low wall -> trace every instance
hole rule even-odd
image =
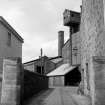
[[[23,94],[24,100],[25,100],[29,98],[35,94],[41,91],[42,90],[49,88],[48,87],[48,77],[34,73],[27,70],[24,70],[24,96]]]

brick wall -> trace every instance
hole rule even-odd
[[[22,94],[22,87],[23,75],[23,71],[21,63],[21,59],[19,58],[7,58],[9,59],[4,59],[3,62],[3,72],[2,85],[1,104],[6,104],[4,105],[8,104],[12,105],[11,104],[17,105],[15,104],[20,104],[21,102],[22,96],[21,98]]]

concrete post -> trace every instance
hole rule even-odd
[[[62,49],[64,45],[64,31],[59,31],[58,34],[58,56],[62,56]]]
[[[22,75],[23,71],[22,70],[21,59],[19,58],[11,58],[7,59],[4,59],[3,66],[3,73],[2,88],[1,103],[1,104],[6,105],[20,105],[21,97],[21,89]]]

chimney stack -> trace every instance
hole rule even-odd
[[[58,56],[62,56],[62,49],[64,45],[64,31],[59,31],[58,34]]]

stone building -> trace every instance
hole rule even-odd
[[[9,24],[4,18],[0,16],[0,75],[2,73],[3,67],[3,60],[4,58],[13,57],[18,57],[22,58],[22,46],[23,40],[21,36],[15,31],[11,25],[9,25]]]
[[[105,12],[104,0],[82,0],[82,13],[81,20],[80,33],[81,51],[81,65],[82,81],[84,94],[90,97],[92,101],[92,105],[104,105],[105,103],[105,67],[105,19],[104,15],[105,16],[104,12]]]

